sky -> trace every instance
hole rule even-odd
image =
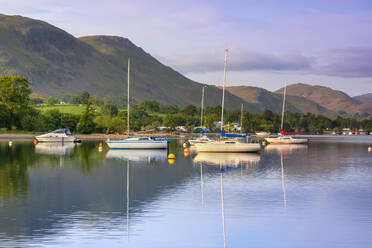
[[[126,37],[165,64],[170,66],[195,81],[208,84],[221,85],[223,80],[224,49],[229,48],[228,63],[227,86],[244,85],[260,87],[273,91],[281,88],[285,83],[290,84],[299,82],[326,86],[343,91],[353,96],[372,92],[372,0],[249,0],[241,1],[237,0],[221,1],[190,0],[186,1],[172,0],[130,0],[92,0],[88,1],[68,0],[61,1],[51,0],[0,0],[0,14],[19,15],[42,20],[63,29],[77,37],[89,35],[113,35]]]

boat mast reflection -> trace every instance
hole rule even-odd
[[[283,155],[283,151],[281,151],[281,178],[282,186],[283,196],[284,208],[286,208],[287,207],[286,194],[285,177],[284,170]]]
[[[129,212],[130,202],[129,204],[130,198],[130,179],[130,164],[129,160],[127,160],[126,177],[126,217],[127,231],[127,235],[128,241],[129,243],[129,238],[130,234],[129,229]]]
[[[226,233],[225,220],[225,216],[224,199],[223,182],[223,172],[221,164],[220,166],[220,185],[221,203],[221,208],[222,220],[223,236],[224,244],[224,248],[226,247]]]
[[[201,193],[202,207],[204,207],[204,184],[203,180],[204,182],[203,177],[203,163],[200,163],[200,172],[201,188]]]

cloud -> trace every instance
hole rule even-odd
[[[228,63],[228,70],[233,71],[267,70],[287,71],[290,70],[292,71],[301,70],[310,70],[312,59],[304,56],[299,53],[294,52],[278,55],[261,53],[249,51],[242,51],[238,49],[229,52]],[[223,70],[224,58],[224,53],[196,53],[198,54],[186,55],[180,55],[169,57],[161,57],[160,59],[167,64],[171,64],[177,69],[185,73],[203,73]]]
[[[335,49],[328,52],[318,59],[318,63],[314,67],[314,73],[326,75],[330,76],[349,77],[353,78],[366,77],[372,77],[372,48],[366,47],[352,47],[354,48],[340,49]]]

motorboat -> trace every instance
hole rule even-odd
[[[125,139],[119,140],[107,140],[106,143],[109,147],[111,149],[167,149],[168,145],[168,140],[163,137],[150,137],[144,136],[146,137],[133,137]]]
[[[168,149],[168,140],[164,137],[130,137],[126,139],[116,140],[107,140],[106,143],[110,149]],[[129,92],[130,94],[130,60],[128,57],[128,72],[127,74],[128,78],[127,101],[127,129],[128,137],[130,134],[130,97]]]
[[[38,141],[36,142],[59,142],[63,143],[72,142],[76,142],[78,141],[75,136],[72,135],[71,131],[67,128],[60,128],[62,129],[58,129],[52,132],[37,136],[34,138]]]

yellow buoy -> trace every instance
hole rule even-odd
[[[175,161],[175,159],[168,159],[168,163],[171,164],[173,164]]]
[[[172,153],[171,152],[168,156],[168,159],[175,159],[175,155]]]

